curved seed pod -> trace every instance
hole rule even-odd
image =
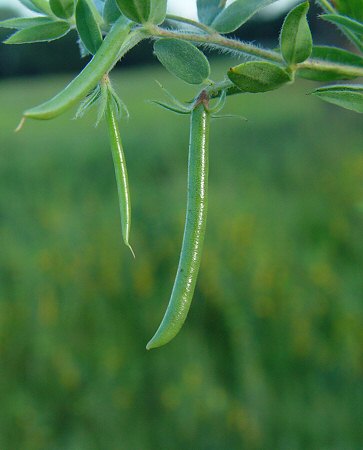
[[[53,98],[42,104],[26,111],[23,116],[28,118],[47,120],[58,116],[76,104],[86,96],[98,83],[105,73],[109,72],[121,57],[124,54],[133,46],[142,40],[144,36],[141,31],[136,31],[130,34],[130,22],[123,17],[120,18],[113,27],[92,59],[77,77],[63,90]]]
[[[188,194],[186,219],[182,246],[178,269],[171,297],[165,315],[156,333],[147,345],[147,349],[159,347],[166,344],[177,335],[186,319],[192,299],[200,266],[207,218],[208,186],[208,156],[210,115],[208,111],[208,101],[207,94],[203,91],[191,113],[191,125],[189,149],[188,176]]]
[[[110,91],[108,91],[106,111],[105,116],[109,134],[113,160],[114,164],[117,185],[119,201],[123,239],[125,244],[130,250],[135,258],[135,255],[132,248],[129,243],[129,239],[131,223],[131,206],[127,171],[125,158],[118,124],[118,120],[115,101]]]

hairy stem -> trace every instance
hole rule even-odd
[[[203,44],[211,47],[224,49],[238,52],[261,59],[282,64],[284,64],[282,57],[279,53],[271,50],[264,49],[252,44],[235,40],[216,34],[211,35],[203,34],[189,33],[164,29],[159,27],[154,27],[148,30],[153,38],[175,38],[193,42],[197,44]],[[311,58],[306,61],[297,65],[295,69],[311,69],[325,71],[333,70],[341,74],[342,78],[347,77],[363,77],[363,68],[352,66],[346,64],[330,63],[317,59]],[[216,88],[216,84],[212,89]]]
[[[217,33],[213,34],[199,34],[169,30],[158,27],[152,27],[149,31],[153,37],[175,38],[193,42],[197,44],[203,44],[218,48],[237,51],[260,58],[276,62],[282,62],[282,57],[276,52],[261,48],[252,44],[239,41],[227,38]]]
[[[216,34],[215,30],[214,30],[206,25],[203,24],[190,19],[175,15],[170,14],[166,14],[166,19],[169,20],[184,23],[192,26],[198,28],[205,33],[213,35]]]

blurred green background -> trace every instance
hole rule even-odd
[[[24,109],[52,96],[69,81],[69,77],[8,80],[0,83],[0,241],[0,449],[5,450],[242,450],[358,450],[363,448],[363,326],[363,127],[360,115],[329,106],[305,94],[315,85],[307,83],[262,95],[245,95],[230,99],[226,112],[247,116],[248,123],[235,119],[214,121],[211,139],[210,210],[203,262],[192,308],[182,333],[166,347],[148,352],[144,348],[158,325],[168,301],[178,261],[185,210],[188,119],[163,111],[144,100],[163,97],[155,78],[184,100],[193,92],[157,68],[137,68],[118,73],[114,81],[132,116],[122,122],[133,204],[132,243],[138,257],[134,260],[122,243],[113,166],[104,125],[94,128],[95,114],[74,122],[71,113],[52,122],[27,122],[21,134],[12,133]],[[216,73],[229,66],[228,61],[217,64]]]

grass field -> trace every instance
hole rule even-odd
[[[94,129],[94,115],[72,122],[72,113],[51,122],[27,122],[21,134],[12,133],[24,109],[50,97],[69,80],[57,78],[4,81],[0,84],[0,399],[0,450],[363,450],[363,129],[361,116],[334,108],[304,94],[314,85],[306,84],[263,95],[245,95],[230,99],[226,112],[244,115],[249,120],[215,120],[211,137],[210,210],[203,263],[190,316],[180,335],[164,349],[147,352],[144,347],[159,323],[170,293],[177,264],[185,210],[188,119],[158,109],[144,100],[162,97],[154,78],[184,99],[190,98],[192,92],[158,69],[141,68],[116,75],[115,82],[132,115],[122,126],[133,202],[133,224],[131,242],[138,256],[134,261],[122,243],[113,167],[104,126]]]

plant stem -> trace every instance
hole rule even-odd
[[[175,21],[187,24],[192,26],[198,28],[204,32],[212,35],[216,34],[215,30],[214,30],[206,25],[203,24],[190,19],[175,15],[169,14],[167,14],[165,19]]]
[[[202,44],[214,48],[220,48],[239,52],[265,60],[277,63],[284,64],[281,54],[274,51],[262,48],[252,44],[224,37],[219,34],[207,35],[203,34],[187,33],[178,31],[168,30],[158,27],[154,27],[148,30],[153,38],[175,38],[193,42],[197,44]],[[310,58],[306,61],[297,65],[295,69],[311,69],[325,71],[333,70],[341,74],[342,78],[347,77],[363,77],[363,68],[344,64],[330,63],[317,59]],[[210,89],[213,92],[217,85]]]
[[[153,27],[148,30],[153,37],[175,38],[193,42],[199,44],[204,44],[211,47],[237,51],[260,58],[281,63],[283,62],[281,55],[276,52],[261,48],[252,44],[239,41],[227,38],[217,33],[210,35],[192,33],[169,30],[158,27]]]
[[[315,59],[311,58],[302,63],[296,65],[297,69],[313,69],[317,71],[333,71],[340,74],[342,78],[347,77],[353,78],[354,77],[363,77],[363,67],[350,66],[350,65],[334,63],[328,63],[319,59]]]

